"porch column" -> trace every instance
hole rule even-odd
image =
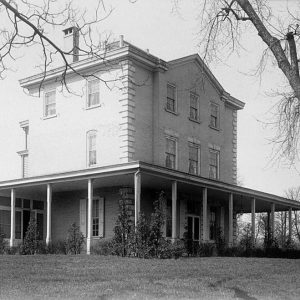
[[[88,182],[88,208],[87,215],[88,219],[87,226],[88,224],[87,233],[87,253],[89,256],[91,249],[92,230],[92,214],[93,196],[93,179],[89,179]]]
[[[288,217],[289,221],[289,233],[288,238],[290,243],[292,240],[292,209],[290,206],[289,211]]]
[[[173,242],[176,240],[177,236],[177,181],[172,181],[172,240]]]
[[[275,203],[272,203],[271,206],[271,223],[270,225],[271,229],[270,227],[271,231],[271,237],[273,241],[274,237],[275,223]]]
[[[233,245],[233,195],[231,192],[229,195],[229,209],[228,213],[229,217],[228,224],[229,228],[228,229],[228,245],[231,246]]]
[[[47,184],[47,226],[46,243],[48,246],[51,241],[51,214],[52,196],[52,186],[51,184]]]
[[[139,171],[134,174],[134,183],[135,201],[135,228],[137,227],[137,223],[139,218],[140,213],[140,209],[141,193],[141,175],[140,171]]]
[[[203,188],[202,191],[202,210],[203,228],[203,242],[205,243],[207,240],[207,188]]]
[[[251,200],[251,229],[252,233],[251,231],[252,237],[252,246],[255,246],[255,217],[256,204],[256,200],[257,199],[253,198]]]
[[[10,247],[12,247],[14,246],[15,236],[15,203],[16,195],[15,190],[13,187],[11,190],[11,224],[10,243]]]

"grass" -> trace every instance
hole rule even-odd
[[[253,258],[224,258],[220,257],[204,258],[184,258],[176,260],[146,260],[130,258],[95,256],[73,256],[53,255],[17,256],[0,255],[0,299],[35,299],[48,298],[89,299],[93,298],[102,299],[201,299],[244,299],[248,300],[263,299],[299,299],[300,291],[300,260]]]

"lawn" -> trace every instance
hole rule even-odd
[[[34,299],[49,298],[88,299],[92,298],[103,299],[203,299],[244,299],[248,300],[261,299],[300,299],[300,260],[271,259],[261,258],[223,258],[219,257],[205,258],[184,258],[176,260],[145,260],[141,259],[97,256],[71,256],[55,255],[17,256],[0,255],[0,299]]]

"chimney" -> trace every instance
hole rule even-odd
[[[124,35],[120,35],[119,43],[119,47],[121,48],[124,47]]]
[[[73,26],[63,30],[64,36],[64,51],[65,51],[71,54],[73,54],[66,57],[68,62],[70,63],[75,62],[79,60],[79,55],[78,57],[79,51],[79,31],[77,27]]]

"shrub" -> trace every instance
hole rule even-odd
[[[115,227],[114,228],[114,248],[117,255],[123,256],[127,256],[129,253],[130,243],[131,239],[131,235],[133,231],[133,226],[131,218],[129,212],[128,206],[125,199],[123,194],[121,194],[121,199],[119,202],[119,211]]]
[[[225,240],[224,234],[222,228],[218,227],[216,231],[216,245],[217,255],[221,256],[224,255],[227,246]]]
[[[157,257],[158,257],[158,250],[163,237],[162,228],[164,224],[165,220],[164,203],[165,205],[165,195],[163,191],[159,193],[159,195],[158,199],[154,201],[154,211],[151,215],[150,230],[149,235],[150,233],[150,238],[149,243],[151,244],[152,250],[153,251],[152,256]]]
[[[4,254],[5,252],[5,250],[7,246],[7,242],[4,238],[4,234],[0,234],[0,254]]]
[[[115,253],[115,247],[113,239],[102,239],[98,241],[96,245],[93,245],[91,251],[93,254],[100,255],[114,255]]]
[[[193,247],[195,247],[195,255],[201,257],[208,257],[213,256],[213,255],[216,251],[216,246],[214,244],[210,243],[200,243],[200,245],[197,241],[197,244]]]
[[[20,246],[15,246],[11,247],[7,246],[4,251],[5,254],[10,255],[22,254],[21,251],[22,245]]]
[[[20,250],[20,254],[27,255],[32,255],[36,253],[38,248],[38,242],[37,238],[38,236],[37,227],[37,223],[35,219],[36,218],[31,217],[29,222],[28,226],[23,243],[21,246]]]
[[[131,234],[132,239],[130,245],[131,243],[132,253],[134,253],[136,257],[144,258],[148,258],[154,255],[153,243],[154,242],[150,239],[153,238],[151,229],[151,225],[143,213],[140,213],[135,232],[132,236]]]
[[[49,254],[67,254],[66,243],[66,242],[62,240],[57,240],[59,241],[56,241],[49,243],[50,244],[46,246],[46,253]]]
[[[176,259],[183,256],[186,252],[185,246],[183,240],[177,240],[173,243],[169,240],[162,238],[159,244],[158,251],[158,256],[156,257],[164,259],[174,258]]]
[[[68,235],[66,241],[66,252],[69,254],[80,254],[84,243],[84,237],[78,225],[77,226],[74,222],[68,230]]]

